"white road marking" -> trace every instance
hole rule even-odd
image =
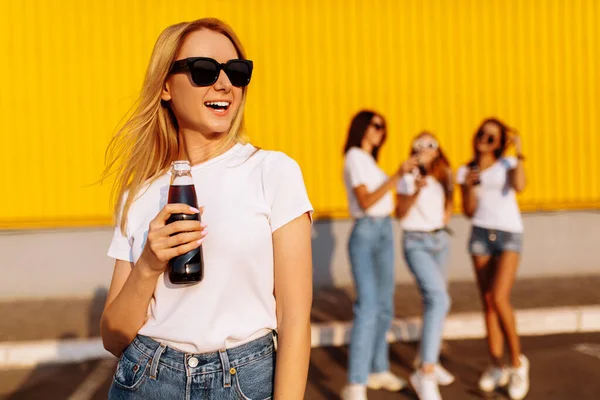
[[[574,350],[587,355],[600,359],[600,344],[581,343],[575,346],[574,345]]]
[[[94,359],[116,359],[104,349],[100,338],[86,339],[47,340],[28,342],[0,342],[0,370],[15,368],[31,368],[41,363],[71,363]],[[528,309],[515,311],[519,333],[524,336],[537,336],[561,333],[600,332],[600,305]],[[485,329],[483,313],[452,313],[446,320],[443,338],[455,340],[485,338]],[[352,321],[331,321],[311,324],[312,347],[341,346],[349,343]],[[409,342],[419,340],[421,328],[421,319],[417,317],[395,319],[388,335],[388,340]]]
[[[71,395],[67,400],[90,400],[100,387],[114,372],[116,366],[115,364],[115,360],[105,359],[100,361],[96,367]]]

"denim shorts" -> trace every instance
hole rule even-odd
[[[117,366],[109,393],[108,399],[169,399],[238,400],[260,400],[273,399],[276,354],[273,335],[269,334],[235,348],[210,353],[198,354],[184,353],[166,346],[146,336],[138,335],[123,353]]]
[[[521,253],[523,237],[522,233],[510,232],[473,226],[469,243],[469,253],[473,255],[498,255],[506,251]]]

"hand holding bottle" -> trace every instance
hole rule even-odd
[[[175,203],[175,204],[166,204],[156,217],[151,221],[145,246],[140,257],[142,264],[148,268],[151,273],[160,273],[164,272],[170,260],[176,257],[184,254],[199,247],[205,239],[207,233],[206,226],[196,219],[192,220],[182,220],[167,224],[167,220],[174,214],[185,214],[191,216],[195,214],[202,214],[202,209],[199,210],[186,204]]]

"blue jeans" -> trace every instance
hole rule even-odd
[[[211,353],[197,354],[187,354],[165,346],[148,337],[138,335],[125,351],[118,364],[108,396],[112,400],[130,399],[235,400],[252,400],[271,399],[273,395],[276,354],[272,335],[270,334],[235,348]]]
[[[440,230],[433,233],[405,231],[403,241],[404,256],[411,272],[415,278],[422,296],[424,309],[422,335],[420,351],[421,363],[438,363],[442,338],[444,321],[449,310],[451,302],[447,289],[447,263],[449,252],[449,243],[447,231]]]
[[[357,297],[354,307],[354,319],[349,350],[349,383],[360,384],[366,384],[369,373],[383,372],[389,370],[389,363],[388,344],[386,340],[386,334],[389,329],[393,315],[393,300],[395,284],[394,279],[394,246],[392,222],[390,217],[380,218],[365,217],[356,220],[355,224],[349,239],[348,247],[353,276],[357,293]]]

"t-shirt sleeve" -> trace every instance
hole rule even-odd
[[[113,236],[107,255],[112,258],[126,261],[133,262],[131,247],[129,239],[121,233],[121,228],[117,225],[114,231]]]
[[[132,250],[131,241],[127,234],[123,235],[120,228],[120,217],[116,224],[113,235],[107,254],[110,257],[115,259],[133,262],[133,257]]]
[[[468,167],[467,167],[464,165],[458,169],[456,177],[456,183],[460,185],[464,184],[466,181],[466,177],[468,173]]]
[[[517,158],[515,157],[504,157],[502,160],[502,164],[504,165],[507,170],[511,170],[517,167]]]
[[[267,156],[264,180],[264,186],[265,196],[271,208],[269,219],[272,233],[273,232],[295,219],[308,212],[312,223],[312,218],[313,208],[309,200],[300,167],[296,161],[282,153],[275,152]]]
[[[412,196],[416,191],[415,178],[413,174],[404,174],[398,182],[397,187],[397,194]]]
[[[365,169],[364,161],[361,154],[354,149],[350,149],[346,154],[345,159],[345,166],[344,164],[345,171],[349,179],[350,184],[353,189],[362,185],[367,185],[368,181],[367,171]]]

